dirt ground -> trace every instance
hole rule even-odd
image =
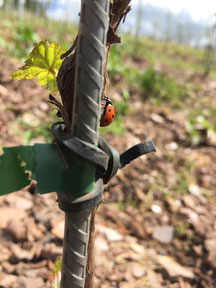
[[[109,144],[121,152],[146,139],[153,139],[158,151],[139,158],[123,169],[105,186],[104,201],[99,207],[96,219],[95,286],[99,288],[119,287],[124,288],[158,288],[162,287],[177,288],[216,288],[216,160],[215,140],[195,146],[189,144],[185,123],[185,111],[173,112],[167,107],[153,107],[146,103],[142,104],[136,96],[131,100],[135,111],[126,118],[127,133],[122,137],[110,134],[105,137]],[[9,287],[36,288],[49,287],[48,276],[55,260],[62,252],[64,221],[64,214],[58,207],[55,193],[44,195],[33,195],[26,189],[0,198],[0,287],[11,288]],[[28,80],[18,81],[9,79],[9,75],[16,69],[16,65],[0,54],[0,146],[22,145],[26,130],[20,130],[17,119],[21,116],[37,125],[49,117],[48,93],[42,89],[37,82]],[[208,94],[215,95],[216,85],[208,85]],[[44,137],[38,137],[34,142],[44,142]],[[204,82],[203,89],[207,87],[208,82]]]

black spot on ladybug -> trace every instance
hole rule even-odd
[[[108,120],[105,120],[106,123],[108,123]]]
[[[113,118],[116,116],[112,115],[112,119]]]
[[[109,109],[108,112],[111,112],[111,109]]]

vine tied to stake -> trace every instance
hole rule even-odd
[[[61,97],[63,106],[53,97],[50,102],[56,105],[60,113],[64,120],[66,126],[67,132],[70,132],[72,127],[72,120],[73,100],[73,96],[75,80],[75,72],[76,60],[78,36],[77,36],[73,44],[69,50],[61,56],[65,58],[60,68],[57,78],[58,89]],[[111,45],[117,43],[121,43],[121,38],[115,33],[121,21],[125,22],[124,21],[127,14],[131,9],[130,5],[131,0],[113,0],[110,6],[110,15],[109,28],[107,36],[106,53],[106,57],[104,65],[104,83],[101,97],[106,95],[106,91],[108,83],[107,62],[108,57]]]

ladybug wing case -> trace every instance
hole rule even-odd
[[[103,127],[110,125],[113,121],[115,117],[115,110],[112,104],[110,103],[107,104],[109,105],[105,105],[103,114],[102,115],[100,122],[100,126]]]

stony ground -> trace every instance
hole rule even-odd
[[[194,146],[188,142],[188,136],[185,126],[185,111],[175,113],[166,107],[155,108],[147,104],[143,105],[136,96],[132,100],[134,111],[125,121],[128,132],[122,137],[110,134],[106,135],[106,140],[120,152],[145,139],[153,139],[157,147],[157,152],[139,158],[120,171],[105,188],[104,201],[99,207],[96,219],[96,256],[95,282],[97,288],[121,287],[128,288],[159,287],[180,288],[216,288],[216,176],[216,154],[214,137],[210,136],[202,145]],[[0,197],[0,287],[42,288],[51,286],[48,276],[56,259],[62,252],[64,215],[58,208],[55,194],[43,195],[33,195],[27,190]],[[20,126],[19,117],[34,124],[30,127],[36,127],[50,117],[47,92],[41,89],[37,82],[28,80],[20,81],[9,80],[9,74],[16,69],[16,65],[0,55],[0,146],[22,145],[29,127]],[[216,91],[215,82],[208,83],[206,79],[202,90],[207,89],[212,101]],[[44,138],[39,135],[35,142],[45,142]]]

